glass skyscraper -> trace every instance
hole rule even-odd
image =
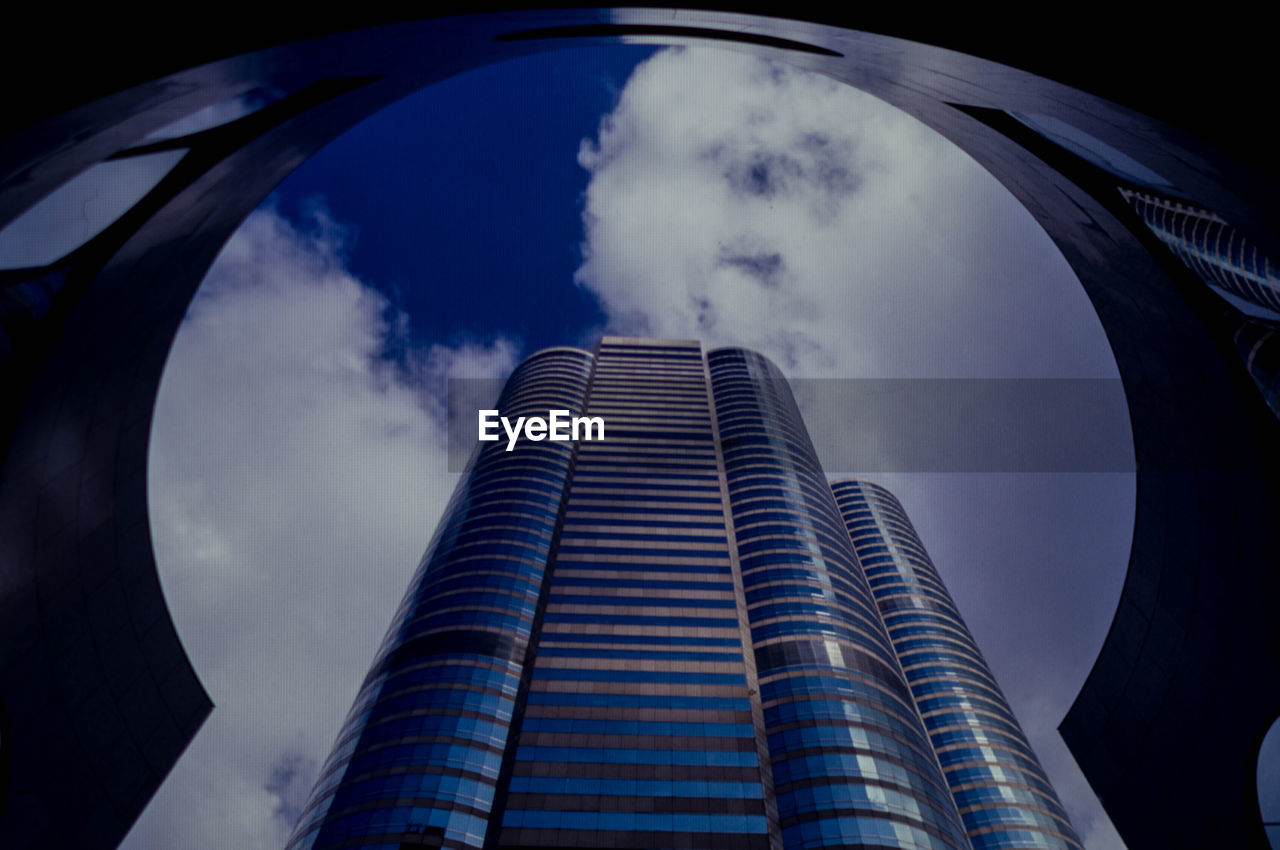
[[[1276,321],[1280,316],[1280,271],[1261,250],[1229,223],[1214,213],[1184,201],[1171,200],[1151,193],[1121,187],[1120,193],[1156,237],[1203,281],[1234,305],[1255,317]]]
[[[497,406],[510,419],[561,409],[604,419],[605,440],[481,442],[426,553],[298,824],[289,848],[485,847],[692,848],[1081,848],[1058,800],[898,503],[882,489],[859,481],[828,485],[781,371],[761,355],[737,348],[703,352],[697,342],[606,337],[594,352],[549,348],[525,361],[509,379]]]
[[[883,487],[865,481],[840,481],[832,486],[860,564],[870,585],[905,676],[974,848],[1071,846],[1075,835],[1066,815],[966,625],[897,499]]]

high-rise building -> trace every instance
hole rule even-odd
[[[289,848],[377,847],[814,848],[1080,848],[1066,816],[950,598],[896,501],[879,487],[857,482],[828,485],[784,377],[764,356],[737,348],[703,352],[699,343],[606,337],[593,353],[567,348],[548,349],[526,360],[508,381],[497,408],[511,420],[561,409],[605,420],[604,440],[481,442],[446,512],[302,815]]]
[[[1262,250],[1221,217],[1186,201],[1173,200],[1148,192],[1121,187],[1120,192],[1151,232],[1176,256],[1202,280],[1230,303],[1253,317],[1276,321],[1280,316],[1280,271]]]
[[[916,704],[972,842],[976,848],[1072,846],[1075,836],[1066,814],[974,640],[898,500],[884,488],[866,481],[840,481],[831,485],[863,571],[870,586]]]

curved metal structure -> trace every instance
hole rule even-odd
[[[533,52],[634,37],[674,44],[705,41],[793,63],[864,89],[914,115],[966,150],[1021,200],[1059,246],[1097,309],[1125,385],[1135,438],[1138,480],[1133,554],[1116,619],[1095,667],[1062,730],[1129,846],[1266,846],[1253,785],[1256,747],[1280,707],[1280,619],[1272,615],[1280,584],[1280,427],[1255,389],[1232,341],[1235,317],[1142,225],[1117,188],[1154,189],[1214,213],[1269,256],[1280,256],[1280,193],[1266,135],[1253,133],[1251,80],[1267,79],[1265,38],[1227,17],[1100,28],[1087,14],[1018,40],[996,39],[986,22],[912,21],[907,11],[819,13],[787,9],[804,22],[716,11],[502,10],[485,3],[481,13],[406,22],[365,10],[355,22],[317,13],[286,23],[223,14],[194,33],[156,40],[133,21],[116,18],[25,30],[26,49],[4,52],[9,80],[25,80],[51,59],[76,57],[85,73],[51,76],[43,86],[15,85],[0,149],[0,228],[95,164],[165,150],[187,151],[155,188],[102,232],[47,266],[0,271],[0,357],[4,357],[0,476],[0,783],[0,845],[110,847],[118,842],[211,708],[168,619],[148,536],[145,470],[152,406],[169,345],[194,291],[222,244],[276,183],[313,152],[362,118],[416,89],[469,68]],[[277,100],[240,120],[177,140],[147,142],[147,134],[203,107],[266,88]],[[1231,35],[1226,64],[1211,39]]]

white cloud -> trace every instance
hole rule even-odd
[[[592,175],[586,195],[586,258],[577,280],[601,299],[615,331],[702,339],[709,344],[748,344],[775,359],[793,377],[965,377],[1115,376],[1114,366],[1095,317],[1065,261],[1021,205],[964,153],[903,112],[828,78],[724,50],[675,50],[658,53],[636,70],[594,141],[584,142],[578,160]]]
[[[404,349],[403,319],[389,310],[385,298],[347,273],[341,257],[341,230],[320,214],[303,233],[272,211],[254,213],[225,248],[193,303],[172,351],[157,401],[149,471],[152,529],[162,582],[180,635],[217,707],[123,845],[131,850],[168,847],[278,849],[286,838],[457,478],[445,470],[442,387],[444,375],[496,377],[514,366],[516,346],[504,340],[383,356]]]

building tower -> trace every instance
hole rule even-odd
[[[844,521],[919,710],[975,850],[1027,846],[1079,846],[1078,840],[1056,795],[968,629],[897,498],[882,487],[866,481],[843,481],[832,484]]]
[[[953,687],[939,693],[911,634],[920,625],[899,622],[892,612],[932,601],[870,576],[858,558],[871,556],[857,501],[870,493],[877,511],[887,504],[878,490],[828,486],[783,374],[763,356],[737,348],[703,353],[698,343],[606,337],[593,353],[557,347],[530,357],[509,379],[497,407],[508,418],[559,409],[604,418],[605,440],[482,442],[458,486],[300,820],[288,849],[445,847],[760,848],[870,847],[957,850],[981,847],[1080,848],[1058,803],[957,614],[945,625],[958,653]],[[906,546],[891,521],[876,526],[889,548]],[[1004,747],[1008,756],[968,756]]]

